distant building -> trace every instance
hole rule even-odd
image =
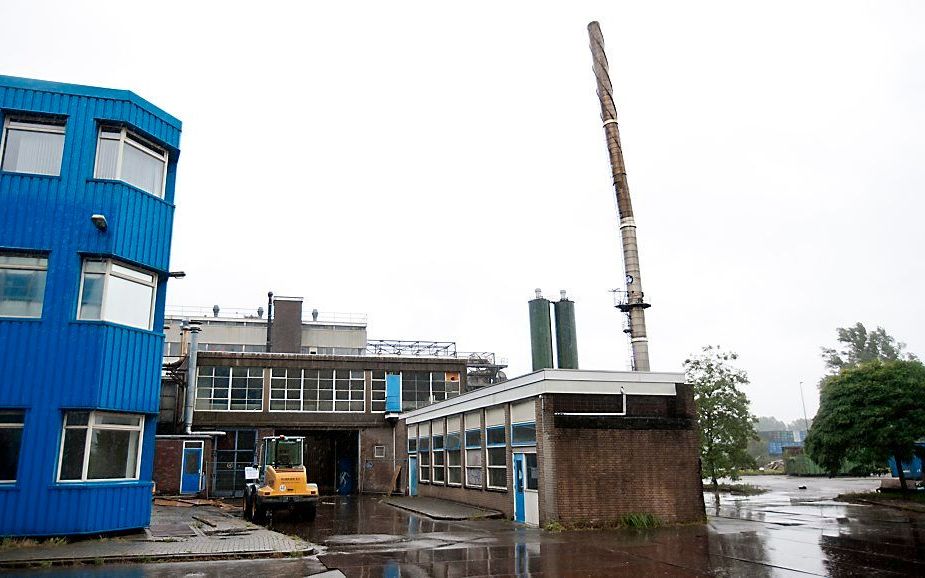
[[[158,408],[164,310],[174,207],[174,190],[181,122],[132,92],[0,76],[0,363],[0,535],[40,535],[92,533],[146,527],[150,518],[155,427]]]

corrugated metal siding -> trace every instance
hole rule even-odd
[[[39,249],[50,252],[42,319],[36,320],[0,319],[0,406],[27,409],[17,483],[0,487],[0,535],[32,535],[110,531],[145,526],[149,521],[154,444],[155,416],[158,410],[164,305],[173,217],[173,189],[179,140],[179,122],[128,92],[79,87],[78,94],[63,94],[48,90],[25,89],[22,85],[57,87],[69,86],[0,76],[0,116],[13,111],[57,114],[68,116],[61,175],[54,177],[1,173],[0,183],[0,248]],[[96,408],[148,414],[142,453],[140,482],[68,485],[56,483],[63,411],[72,408]],[[160,272],[153,331],[144,331],[103,322],[76,321],[82,253],[109,255]],[[163,200],[123,183],[93,180],[98,120],[124,122],[165,144],[170,151],[167,189]],[[93,213],[106,214],[109,230],[101,234],[89,219]],[[96,96],[125,93],[126,100]]]

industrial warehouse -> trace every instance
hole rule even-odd
[[[159,493],[242,497],[245,491],[245,469],[260,462],[261,439],[283,436],[305,438],[303,464],[322,494],[400,494],[441,498],[498,510],[513,520],[535,526],[554,520],[616,519],[635,510],[655,513],[667,521],[693,521],[703,518],[702,488],[697,460],[696,418],[691,390],[680,373],[579,371],[573,302],[563,295],[553,304],[538,293],[529,305],[535,372],[507,381],[493,354],[454,354],[448,343],[389,342],[390,355],[384,354],[382,342],[365,341],[365,324],[355,315],[342,322],[320,320],[317,310],[303,321],[301,298],[272,298],[265,313],[241,319],[206,317],[174,320],[181,328],[169,330],[154,476]],[[552,331],[550,308],[556,312],[556,329]],[[593,463],[593,479],[582,474]],[[354,354],[333,354],[335,346]]]

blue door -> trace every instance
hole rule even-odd
[[[514,474],[515,511],[515,521],[520,522],[525,522],[524,493],[525,488],[524,471],[524,453],[515,453],[513,462]]]
[[[417,464],[417,456],[409,456],[409,496],[417,496],[418,473]]]
[[[198,445],[186,445],[190,442],[184,442],[183,457],[182,455],[180,494],[197,493],[201,490],[202,458],[203,451],[201,442],[192,442]]]

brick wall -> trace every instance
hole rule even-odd
[[[180,477],[182,465],[183,439],[173,438],[156,438],[153,474],[153,479],[156,485],[156,492],[160,495],[178,495],[180,491]],[[203,441],[203,475],[208,486],[211,482],[210,476],[211,472],[210,467],[211,463],[212,447],[211,439],[190,438],[194,441]],[[205,495],[205,489],[199,495]]]
[[[392,462],[396,454],[401,455],[404,439],[400,440],[396,431],[395,441],[396,451],[393,451],[393,430],[390,426],[380,428],[366,428],[361,430],[360,437],[360,482],[359,489],[361,493],[389,493],[391,489],[391,482],[394,471],[394,467],[399,461]],[[380,458],[375,457],[375,446],[383,446],[385,450],[385,456]]]
[[[556,518],[565,521],[593,520],[601,522],[617,520],[626,513],[651,512],[667,522],[684,522],[702,520],[704,515],[696,422],[687,415],[692,404],[684,399],[691,391],[679,389],[679,399],[668,397],[658,399],[653,396],[629,396],[627,416],[601,418],[583,417],[563,418],[554,416],[554,412],[576,406],[574,396],[548,396],[538,426],[541,456],[541,524]],[[589,399],[582,402],[582,411],[604,411],[613,400]]]

